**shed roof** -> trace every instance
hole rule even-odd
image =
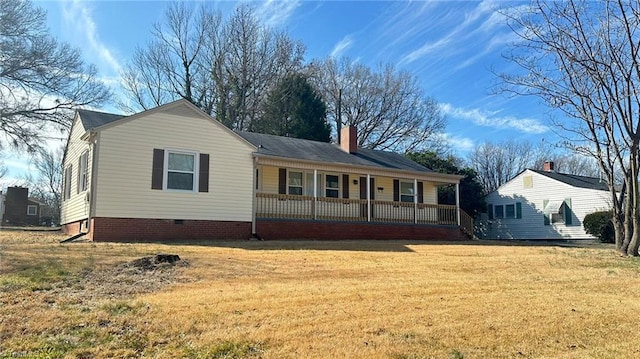
[[[397,153],[362,148],[358,148],[357,153],[348,153],[344,151],[336,144],[322,142],[303,139],[279,136],[248,132],[236,132],[257,148],[256,153],[264,155],[301,160],[305,160],[321,162],[336,163],[351,165],[420,172],[433,172],[433,171],[412,161]]]

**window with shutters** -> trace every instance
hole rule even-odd
[[[63,188],[63,192],[62,196],[63,200],[66,200],[70,198],[71,194],[71,187],[72,169],[72,165],[70,165],[65,168],[64,172],[63,183],[64,181]]]
[[[197,185],[197,161],[198,155],[196,152],[186,151],[166,150],[165,153],[165,189],[171,190],[190,191],[196,191]]]
[[[515,204],[508,204],[506,205],[505,206],[505,218],[515,218]]]
[[[504,206],[502,205],[496,205],[494,206],[495,214],[495,218],[504,218]]]
[[[82,155],[81,155],[79,159],[78,180],[78,192],[82,192],[88,190],[88,151],[84,151]]]
[[[413,182],[402,182],[401,180],[400,185],[400,201],[403,202],[407,202],[411,203],[414,202],[414,194],[415,196],[414,186]]]
[[[326,197],[337,198],[339,197],[339,176],[337,175],[332,175],[328,174],[324,177],[326,178],[325,183],[325,195]]]
[[[288,194],[293,195],[303,195],[303,172],[289,171],[288,174]]]

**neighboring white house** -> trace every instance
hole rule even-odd
[[[572,175],[555,172],[553,162],[546,162],[543,171],[528,169],[522,172],[487,196],[487,216],[483,218],[483,237],[489,239],[594,239],[584,231],[583,220],[586,215],[598,211],[611,209],[610,193],[605,182],[597,178]]]

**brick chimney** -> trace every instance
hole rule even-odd
[[[352,126],[348,126],[341,129],[340,138],[340,146],[342,150],[348,153],[357,153],[357,132],[356,128]]]
[[[543,165],[543,170],[547,172],[553,172],[555,171],[554,162],[552,161],[545,161]]]

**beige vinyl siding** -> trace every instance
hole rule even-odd
[[[253,147],[218,124],[191,111],[171,108],[172,112],[178,111],[181,117],[158,111],[100,130],[99,138],[98,168],[95,217],[179,219],[243,221],[251,221],[253,180],[254,176],[252,155]],[[209,182],[209,192],[194,192],[151,190],[153,149],[188,150],[210,155]]]
[[[568,185],[532,171],[527,170],[503,186],[499,190],[487,195],[487,203],[493,206],[520,203],[522,207],[522,218],[518,219],[514,218],[502,219],[495,218],[487,224],[487,238],[502,239],[588,239],[593,237],[585,233],[582,221],[587,214],[600,210],[605,210],[610,208],[609,192],[575,187]],[[553,200],[564,201],[567,197],[571,199],[572,224],[568,225],[561,223],[544,224],[543,206],[545,200]],[[531,180],[523,180],[527,176],[531,176]]]
[[[279,167],[267,166],[260,166],[262,172],[260,176],[262,181],[261,192],[276,194],[278,193],[279,173]],[[385,201],[393,201],[393,180],[398,178],[384,177],[373,177],[375,180],[375,186],[374,191],[376,200]],[[349,199],[359,199],[360,193],[360,177],[367,177],[358,173],[345,173],[349,175]],[[425,204],[437,204],[437,185],[433,183],[423,181],[424,201]],[[331,171],[318,171],[320,175],[331,174],[339,175],[340,189],[340,198],[342,198],[342,173],[339,169]],[[289,167],[287,170],[309,172],[313,170],[305,169],[300,169]],[[317,196],[321,197],[325,196],[322,190]],[[401,179],[404,181],[413,182],[413,179]],[[382,192],[378,191],[379,186],[383,188]],[[357,184],[352,182],[357,179]]]
[[[89,211],[89,202],[87,199],[87,193],[89,192],[91,180],[91,171],[92,161],[89,143],[81,138],[85,134],[85,130],[77,114],[71,129],[63,166],[64,171],[70,164],[72,167],[70,190],[70,198],[63,201],[61,207],[61,224],[69,223],[87,219]],[[78,192],[78,181],[79,159],[84,151],[89,151],[88,168],[88,176],[87,180],[88,184],[87,191]]]

